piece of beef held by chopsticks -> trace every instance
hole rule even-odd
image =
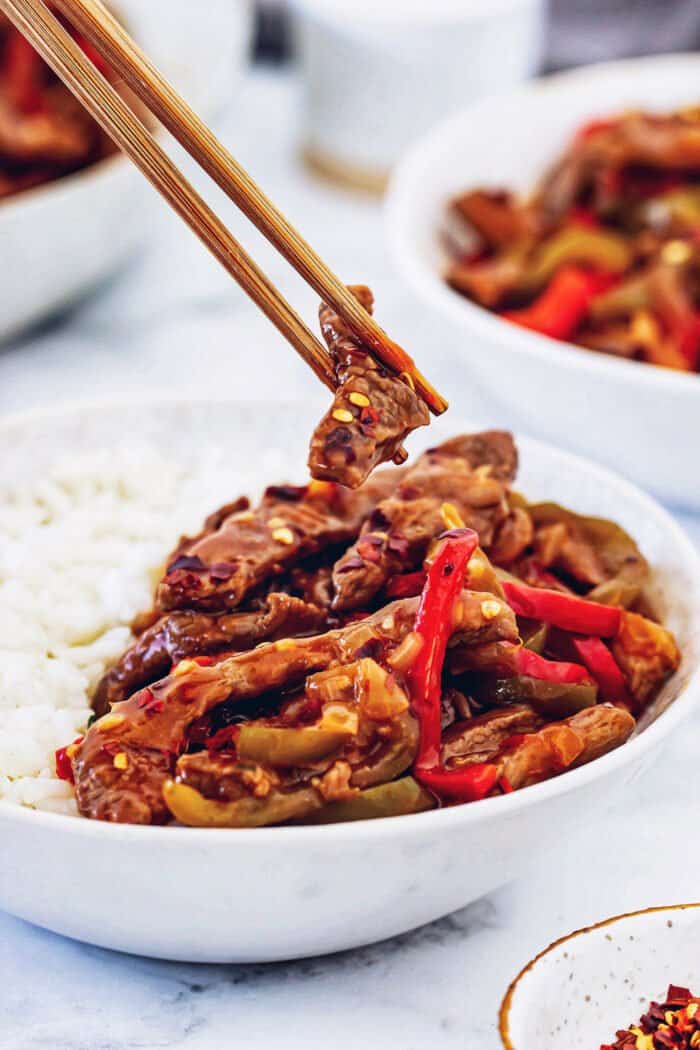
[[[408,382],[385,371],[331,307],[324,303],[320,308],[321,329],[332,356],[338,385],[332,405],[317,427],[311,440],[308,464],[313,478],[332,480],[351,488],[357,488],[378,464],[392,459],[407,436],[415,429],[429,423],[429,410]],[[373,298],[371,291],[366,286],[353,286],[349,289],[368,312],[372,312]]]

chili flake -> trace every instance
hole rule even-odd
[[[700,1046],[700,1016],[697,1011],[700,1006],[700,998],[693,996],[687,988],[670,985],[664,1002],[653,1002],[637,1024],[626,1029],[617,1031],[615,1041],[601,1046],[600,1050],[688,1050]]]

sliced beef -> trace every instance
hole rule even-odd
[[[544,178],[535,200],[547,222],[557,223],[586,191],[592,191],[595,205],[603,211],[610,202],[610,173],[634,166],[670,171],[692,171],[700,169],[700,134],[697,120],[680,113],[665,116],[633,112],[575,139],[571,147]]]
[[[410,599],[389,607],[365,621],[313,638],[266,643],[251,652],[236,655],[209,667],[178,665],[166,678],[119,704],[89,728],[73,759],[76,795],[80,812],[95,819],[120,822],[163,823],[170,817],[162,797],[163,782],[174,770],[176,760],[186,747],[188,727],[215,707],[234,697],[241,701],[273,691],[293,688],[303,683],[307,676],[335,664],[346,663],[358,657],[370,643],[375,651],[383,651],[388,644],[397,643],[411,630],[418,600]]]
[[[309,675],[368,657],[382,666],[413,627],[419,599],[409,598],[385,607],[368,618],[316,637],[268,642],[250,652],[234,655],[208,667],[186,660],[175,666],[169,676],[118,704],[90,727],[72,758],[79,812],[96,819],[142,823],[163,823],[170,818],[161,794],[165,780],[173,774],[178,757],[186,750],[189,729],[217,706],[236,700],[241,702],[270,693],[285,693],[304,685]],[[513,613],[502,603],[497,614],[482,592],[463,591],[456,611],[453,645],[468,645],[518,636]],[[373,752],[367,769],[386,769],[387,753]],[[357,787],[367,786],[373,774],[362,780],[359,762],[356,774]]]
[[[102,678],[93,697],[93,710],[100,717],[114,704],[125,700],[135,692],[167,674],[172,664],[189,657],[245,651],[264,641],[318,632],[325,625],[326,615],[321,608],[285,593],[270,593],[261,607],[249,611],[215,615],[185,610],[167,614],[142,633],[120,659]]]
[[[534,732],[542,726],[542,719],[529,705],[521,704],[488,712],[455,724],[442,734],[442,762],[449,766],[475,762],[489,761],[498,753],[507,739],[517,734]]]
[[[314,478],[336,481],[350,488],[357,488],[378,464],[392,459],[407,436],[415,429],[429,423],[429,412],[425,404],[408,383],[384,370],[330,306],[322,304],[320,311],[321,328],[334,362],[337,388],[332,405],[317,427],[311,439],[308,468]],[[364,286],[357,286],[350,289],[365,309],[371,313],[373,302],[372,292]]]
[[[266,581],[281,575],[303,559],[355,537],[362,522],[376,503],[392,491],[400,474],[390,469],[376,474],[358,491],[350,491],[330,483],[314,482],[307,486],[271,486],[256,509],[237,511],[223,518],[214,529],[180,546],[157,590],[156,603],[161,610],[188,608],[211,612],[232,611],[253,591]]]
[[[634,732],[635,720],[627,711],[607,705],[596,705],[558,723],[552,723],[533,733],[527,733],[520,739],[516,738],[509,748],[507,741],[502,755],[497,760],[500,774],[515,789],[533,784],[559,774],[567,769],[583,765],[624,744]]]
[[[395,493],[379,503],[362,528],[359,538],[336,563],[333,574],[335,593],[333,608],[344,611],[366,608],[392,575],[411,571],[422,564],[431,541],[448,527],[442,512],[443,504],[450,503],[456,507],[464,523],[479,533],[481,545],[487,549],[493,541],[496,529],[508,516],[507,490],[517,468],[517,452],[511,435],[504,432],[492,431],[453,439],[423,454],[401,480]]]

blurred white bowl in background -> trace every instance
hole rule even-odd
[[[145,217],[154,200],[154,190],[126,158],[119,154],[87,169],[0,202],[0,339],[5,339],[71,303],[113,272],[144,239]],[[134,37],[201,114],[210,118],[230,97],[247,55],[250,26],[250,7],[247,0],[208,0],[205,18],[200,5],[186,0],[119,0],[115,7]]]
[[[337,177],[379,189],[405,147],[439,118],[481,95],[507,88],[536,71],[543,38],[544,0],[387,0],[291,0],[297,15],[297,37],[304,83],[303,150],[310,163]]]
[[[459,408],[459,390],[476,378],[501,406],[507,423],[597,459],[674,503],[700,509],[700,475],[697,464],[700,445],[700,377],[624,360],[561,343],[501,320],[448,287],[442,278],[448,260],[441,235],[447,201],[459,190],[486,185],[528,191],[563,148],[576,128],[587,119],[637,106],[658,111],[698,102],[700,93],[700,55],[676,55],[601,64],[547,78],[498,97],[482,100],[438,126],[409,152],[398,167],[387,198],[387,233],[395,264],[417,296],[435,316],[435,341],[454,358],[452,401]]]

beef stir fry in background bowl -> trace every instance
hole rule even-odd
[[[121,675],[140,667],[123,662],[132,615],[147,606],[164,552],[181,531],[196,535],[203,511],[241,492],[258,493],[268,479],[299,479],[306,450],[296,407],[275,409],[275,445],[271,445],[263,405],[164,402],[99,406],[69,415],[32,416],[3,424],[5,506],[2,527],[16,567],[12,589],[3,595],[3,628],[12,652],[3,665],[13,687],[4,690],[0,740],[6,740],[0,818],[7,861],[0,874],[0,903],[15,914],[90,942],[164,957],[200,960],[252,960],[285,958],[357,946],[413,927],[454,909],[511,879],[559,840],[561,826],[572,828],[602,804],[622,804],[632,775],[646,768],[662,740],[692,707],[698,693],[700,580],[697,554],[672,519],[646,496],[599,468],[530,441],[520,441],[519,488],[538,503],[564,502],[583,515],[603,514],[634,535],[652,569],[647,598],[678,643],[681,661],[624,746],[553,779],[504,796],[502,787],[480,801],[397,817],[325,825],[239,828],[144,827],[75,818],[71,813],[72,788],[54,776],[52,753],[90,715],[87,698],[110,663],[120,669],[103,688],[133,690]],[[168,607],[186,592],[190,612],[212,614],[211,604],[239,587],[242,577],[217,561],[219,568],[203,589],[194,586],[198,564],[171,565],[158,590]],[[328,575],[312,573],[306,599],[302,572],[293,592],[253,619],[258,623],[324,602]],[[203,800],[217,785],[213,769],[188,769],[189,784]],[[455,450],[447,435],[468,428],[454,420],[431,427],[430,445]],[[278,485],[258,509],[227,507],[224,516],[272,514],[270,500],[296,494]],[[107,764],[85,765],[83,788],[105,793]],[[115,784],[126,765],[111,726],[106,742]],[[217,681],[217,663],[182,669]],[[338,629],[345,639],[364,626],[358,619]],[[210,761],[206,746],[184,764]],[[210,538],[222,524],[221,515],[207,524]],[[250,669],[265,651],[259,648],[246,657]],[[245,741],[254,748],[271,743],[268,737]],[[279,666],[287,666],[288,646],[279,649]],[[205,556],[186,545],[179,557]],[[36,863],[37,854],[53,857],[50,867]],[[110,882],[110,907],[105,909],[103,887]],[[196,919],[182,926],[182,906]],[[252,721],[254,730],[283,727]],[[40,491],[27,475],[44,479]],[[158,689],[147,702],[159,707]],[[626,719],[624,710],[600,707]],[[208,802],[226,806],[221,795]]]
[[[661,171],[652,164],[625,173],[637,187],[621,201],[614,162],[622,147],[614,129],[589,124],[599,118],[637,109],[646,115],[623,118],[622,138],[651,159],[661,132],[682,131],[694,149],[697,124],[688,108],[696,104],[700,58],[676,56],[613,63],[551,77],[504,96],[480,102],[435,130],[410,152],[396,174],[388,200],[388,230],[397,266],[437,319],[439,340],[463,367],[455,372],[458,382],[484,384],[511,418],[534,432],[596,457],[679,505],[700,506],[694,450],[699,438],[700,378],[688,368],[696,357],[695,225],[689,210],[697,191],[689,173]],[[550,172],[540,196],[541,209],[508,208],[505,198],[482,193],[464,196],[468,188],[506,189],[524,197]],[[451,201],[490,230],[491,249],[453,221],[445,222]],[[533,246],[529,224],[535,215],[551,225],[551,233],[536,232]],[[674,212],[661,234],[653,225],[680,204],[683,218]],[[589,133],[556,162],[586,124]],[[648,367],[649,362],[679,367]],[[456,249],[455,229],[463,236]],[[685,117],[667,116],[686,109]]]
[[[476,303],[525,328],[599,352],[687,372],[700,372],[700,106],[667,114],[628,112],[591,121],[579,128],[570,144],[529,196],[521,197],[493,187],[468,188],[448,205],[446,235],[453,260],[446,274],[447,283]]]
[[[115,270],[147,235],[153,192],[144,177],[120,154],[42,63],[36,64],[30,47],[0,15],[0,235],[5,263],[0,276],[0,340],[66,306]],[[231,80],[244,61],[248,41],[249,5],[243,0],[233,3],[223,0],[207,5],[206,25],[193,4],[163,0],[124,0],[113,6],[131,32],[186,96],[206,115],[228,96]]]

